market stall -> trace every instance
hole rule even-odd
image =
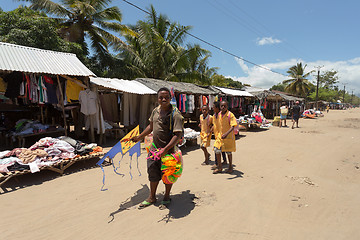
[[[25,139],[38,139],[47,134],[50,136],[55,136],[62,133],[66,135],[69,133],[71,123],[79,123],[78,119],[74,119],[74,112],[80,112],[80,106],[79,101],[81,92],[86,90],[90,92],[89,76],[96,76],[82,64],[75,54],[58,52],[28,47],[5,43],[0,42],[0,95],[7,99],[4,101],[0,102],[0,113],[3,119],[0,123],[1,135],[4,135],[11,142],[17,143],[21,146],[25,143]],[[36,121],[35,128],[28,128],[27,131],[16,131],[15,124],[20,120]],[[93,122],[92,119],[89,128],[91,141],[94,141]],[[96,111],[101,112],[98,106]],[[41,123],[44,127],[39,127]],[[74,129],[77,130],[77,124]]]
[[[156,92],[139,82],[114,78],[100,78],[90,77],[90,82],[96,85],[99,93],[101,105],[104,113],[104,119],[110,123],[116,123],[118,127],[124,128],[126,133],[127,131],[135,126],[139,125],[142,130],[148,125],[148,118],[152,110],[157,104]]]
[[[2,97],[0,103],[0,131],[2,139],[5,138],[8,143],[17,143],[19,148],[13,148],[10,144],[6,146],[2,145],[1,149],[13,149],[2,151],[0,155],[0,185],[15,176],[28,173],[34,173],[46,169],[62,173],[70,166],[77,161],[96,158],[102,155],[102,148],[94,144],[88,145],[67,137],[72,123],[81,121],[74,118],[75,113],[88,113],[91,119],[89,123],[90,142],[94,142],[94,123],[98,120],[101,124],[101,109],[95,100],[96,93],[91,88],[88,76],[95,76],[74,54],[58,52],[22,46],[0,42],[0,93]],[[60,135],[66,135],[59,138],[54,138]]]

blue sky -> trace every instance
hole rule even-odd
[[[128,0],[146,10],[152,3],[158,13],[162,13],[168,16],[171,21],[176,21],[183,25],[192,25],[192,34],[236,55],[250,61],[286,75],[287,69],[300,61],[307,65],[306,71],[314,70],[316,66],[324,66],[320,71],[335,70],[339,72],[340,88],[346,87],[347,92],[360,93],[360,49],[359,45],[360,33],[358,25],[360,21],[360,1],[354,0],[337,1],[317,0],[290,1],[282,0],[265,0],[249,1],[227,0]],[[285,76],[262,69],[222,52],[196,40],[189,36],[186,41],[198,44],[212,52],[212,57],[209,63],[210,67],[219,67],[218,73],[254,86],[268,88],[284,80]],[[139,20],[145,19],[146,14],[120,0],[113,0],[112,5],[118,6],[123,13],[123,24],[134,24]],[[21,2],[10,0],[0,0],[0,7],[5,11],[14,10]],[[315,79],[312,75],[311,80]]]

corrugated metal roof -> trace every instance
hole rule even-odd
[[[174,82],[162,80],[146,78],[138,78],[134,80],[137,81],[145,85],[153,90],[157,92],[161,87],[167,87],[170,91],[172,86],[176,92],[191,94],[195,94],[212,95],[216,94],[215,92],[211,90],[204,87],[201,87],[192,83],[178,82]]]
[[[95,84],[106,88],[112,89],[123,92],[138,94],[144,95],[145,94],[156,94],[157,92],[149,88],[143,84],[139,82],[132,80],[134,81],[120,79],[112,78],[98,78],[90,77],[90,81]]]
[[[75,54],[69,53],[58,52],[23,46],[1,42],[0,43],[0,70],[7,71],[17,71],[29,73],[39,73],[59,75],[80,76],[97,76],[92,72],[77,58]]]
[[[223,92],[225,94],[235,96],[252,97],[254,96],[250,93],[246,91],[244,91],[233,89],[226,88],[215,86],[213,86]]]

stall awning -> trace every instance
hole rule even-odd
[[[165,87],[169,89],[170,91],[172,87],[176,92],[188,94],[194,94],[209,95],[213,95],[217,94],[213,91],[204,87],[199,86],[192,83],[182,82],[175,82],[156,79],[144,78],[138,78],[134,80],[143,84],[157,92],[161,87]]]
[[[143,84],[139,82],[135,81],[127,80],[112,78],[100,78],[90,77],[90,81],[95,84],[106,88],[122,92],[124,92],[143,95],[146,94],[156,94],[157,92],[149,88]]]
[[[244,91],[234,89],[226,88],[215,86],[214,87],[218,89],[222,92],[227,95],[235,96],[246,97],[253,97],[253,95],[251,93]]]
[[[5,71],[16,71],[28,73],[35,73],[59,75],[78,76],[97,76],[92,72],[77,58],[75,54],[70,53],[58,52],[23,46],[1,42],[0,43],[0,70]]]

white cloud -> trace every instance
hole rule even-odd
[[[275,39],[271,37],[264,37],[260,39],[259,37],[257,40],[257,44],[261,46],[264,45],[269,45],[281,43],[282,41],[278,39]]]
[[[265,67],[277,72],[287,75],[286,71],[292,66],[300,62],[307,65],[305,72],[316,70],[315,66],[325,66],[320,70],[321,72],[334,70],[338,72],[339,81],[338,86],[343,89],[343,84],[346,84],[346,91],[351,93],[352,89],[356,94],[360,94],[360,58],[354,58],[348,60],[331,62],[333,61],[323,61],[321,60],[313,62],[306,62],[300,59],[290,59],[286,61],[262,64]],[[256,66],[249,66],[242,60],[235,58],[236,61],[247,76],[226,76],[245,84],[249,84],[252,86],[264,88],[269,88],[287,79],[287,77],[267,70]],[[315,82],[315,76],[316,72],[309,77],[309,80]]]

